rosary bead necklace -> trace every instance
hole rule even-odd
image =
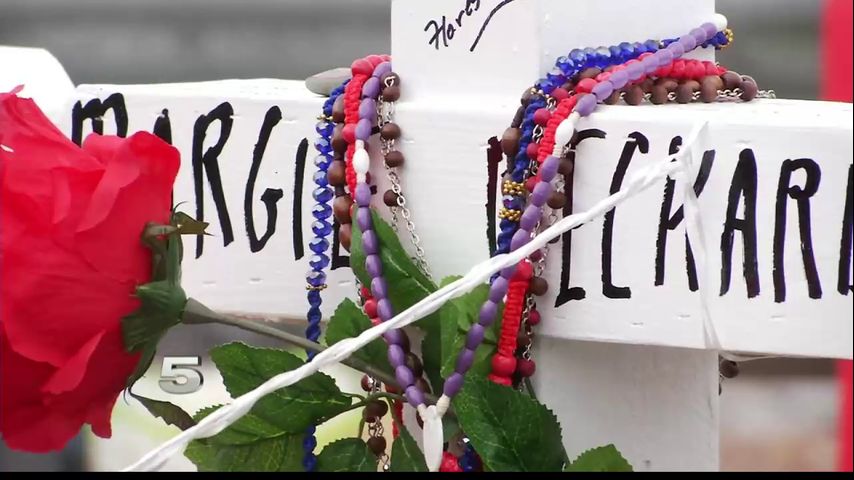
[[[512,252],[527,244],[540,229],[546,205],[553,210],[551,223],[567,201],[561,187],[574,168],[566,153],[579,119],[592,113],[598,103],[688,102],[737,98],[748,101],[760,94],[755,82],[708,62],[680,60],[684,53],[703,46],[723,47],[733,40],[723,17],[718,15],[713,23],[707,23],[674,40],[628,44],[608,48],[576,50],[558,60],[558,67],[526,94],[511,127],[502,138],[502,145],[512,169],[503,184],[504,208],[499,215],[503,222],[497,253]],[[333,128],[331,141],[318,140],[322,154],[334,149],[336,159],[329,167],[329,181],[341,194],[333,210],[341,225],[341,243],[349,245],[353,216],[359,228],[370,285],[362,288],[365,309],[374,322],[385,322],[394,317],[380,254],[381,245],[374,229],[371,207],[370,159],[366,144],[377,124],[382,142],[384,163],[389,172],[403,163],[403,156],[391,149],[401,132],[377,104],[378,99],[395,101],[400,95],[399,77],[392,73],[389,57],[371,56],[352,63],[353,78],[324,107],[331,106],[334,119],[344,124]],[[491,280],[488,300],[481,305],[477,321],[466,334],[465,346],[458,355],[454,373],[447,378],[436,406],[427,407],[425,393],[430,387],[408,361],[409,343],[404,332],[395,329],[386,333],[389,361],[408,402],[435,427],[448,408],[451,400],[459,391],[487,329],[494,323],[500,303],[506,303],[504,325],[490,379],[511,386],[514,378],[532,376],[535,365],[513,356],[530,345],[530,337],[519,333],[521,324],[534,325],[541,321],[530,296],[545,294],[548,286],[540,276],[546,253],[541,251],[530,259],[504,269]],[[391,208],[405,208],[398,182],[392,182],[394,187],[383,195],[383,202]],[[332,198],[324,191],[317,202]],[[328,134],[328,124],[317,131]],[[322,224],[317,231],[329,235]],[[352,197],[346,199],[345,183]],[[412,242],[421,251],[415,235]]]

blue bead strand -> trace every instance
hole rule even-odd
[[[548,95],[584,70],[593,67],[603,69],[614,65],[618,65],[637,58],[644,53],[654,53],[677,39],[667,39],[662,41],[650,40],[635,43],[625,42],[609,47],[574,49],[568,55],[557,58],[554,69],[536,83],[535,88]],[[520,146],[513,164],[512,181],[522,183],[527,177],[531,161],[527,154],[527,147],[532,141],[534,124],[533,115],[537,110],[546,106],[546,101],[541,96],[536,98],[527,106],[521,127]],[[518,222],[504,219],[500,223],[500,228],[495,255],[507,253],[513,236],[518,229]],[[720,31],[710,40],[702,44],[702,47],[713,47],[719,49],[728,44],[728,38],[725,32]]]
[[[535,84],[536,88],[549,95],[557,88],[585,69],[593,67],[603,69],[613,65],[618,65],[637,58],[644,53],[654,53],[678,39],[666,39],[661,41],[653,40],[632,43],[625,42],[609,47],[574,49],[568,55],[560,57],[556,60],[555,68],[542,79]],[[729,40],[725,32],[720,31],[713,38],[701,44],[702,48],[710,47],[720,49],[728,45]]]
[[[546,95],[550,95],[569,80],[588,68],[593,67],[603,69],[613,65],[618,65],[637,58],[644,53],[654,53],[679,39],[670,39],[662,41],[650,40],[632,43],[625,42],[609,47],[574,49],[568,54],[557,59],[554,67],[546,76],[535,83],[535,88]],[[533,140],[534,121],[533,116],[538,109],[546,107],[546,100],[541,96],[535,96],[527,107],[520,128],[520,139],[519,150],[514,160],[511,176],[514,182],[523,183],[530,173],[531,161],[527,154],[527,147]],[[518,222],[503,218],[499,223],[500,231],[497,240],[497,247],[493,256],[509,252],[512,239],[518,228]],[[725,32],[720,31],[710,40],[700,46],[720,49],[730,42]],[[524,203],[522,196],[509,199],[505,198],[505,208],[523,209],[515,206],[517,199]],[[470,461],[461,459],[463,469],[468,471],[462,463],[470,464]],[[497,273],[491,281],[498,277]]]
[[[327,277],[325,270],[330,266],[330,258],[327,253],[331,245],[330,238],[333,228],[330,222],[333,212],[330,203],[335,195],[328,182],[327,173],[333,160],[332,155],[331,139],[334,129],[334,123],[329,120],[336,99],[344,93],[348,81],[333,91],[323,106],[323,117],[315,127],[318,137],[314,143],[318,155],[313,162],[318,169],[312,178],[316,187],[312,193],[316,203],[312,210],[312,215],[315,220],[312,225],[312,230],[315,236],[309,243],[309,247],[313,254],[309,262],[311,269],[306,275],[308,304],[306,338],[314,342],[318,341],[321,335],[322,303],[321,291],[325,286]],[[306,430],[303,442],[304,453],[302,463],[305,471],[311,472],[316,469],[317,459],[313,452],[318,443],[315,436],[316,426],[311,426]],[[306,351],[309,362],[315,356],[315,352]]]

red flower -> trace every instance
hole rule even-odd
[[[169,223],[172,187],[179,165],[179,152],[155,136],[142,131],[126,139],[91,134],[81,148],[72,143],[45,116],[32,101],[9,94],[0,94],[0,331],[0,432],[10,448],[38,452],[60,449],[88,422],[97,436],[110,437],[112,408],[139,360],[139,355],[125,353],[120,326],[121,318],[137,309],[140,302],[133,295],[136,286],[150,281],[152,257],[139,238],[147,222]]]

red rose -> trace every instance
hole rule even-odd
[[[10,448],[38,452],[60,449],[88,422],[99,437],[111,436],[110,418],[113,406],[140,358],[138,354],[127,354],[123,344],[120,320],[140,306],[134,288],[150,281],[152,257],[139,238],[147,222],[169,223],[171,192],[179,166],[179,152],[155,136],[142,131],[126,139],[91,134],[80,148],[63,135],[31,101],[11,94],[0,94],[0,294],[0,432]]]

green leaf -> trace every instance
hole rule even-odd
[[[207,234],[206,229],[210,224],[207,222],[201,222],[182,212],[178,211],[173,213],[172,224],[178,228],[177,233],[181,235],[203,235]]]
[[[527,395],[510,388],[495,384],[484,378],[468,376],[462,390],[454,400],[453,405],[461,427],[466,433],[489,471],[527,471],[536,472],[561,471],[566,457],[562,444],[561,428],[555,416],[550,410]]]
[[[165,264],[166,272],[166,279],[171,285],[180,286],[182,275],[181,263],[183,259],[183,241],[179,235],[173,234],[168,237],[166,260]],[[173,223],[175,222],[173,217]]]
[[[571,472],[632,472],[633,468],[612,443],[605,446],[586,451],[568,465],[566,467],[564,471]]]
[[[179,324],[182,312],[187,301],[186,295],[180,285],[174,284],[167,280],[163,280],[137,286],[135,294],[140,300],[141,304],[137,310],[122,319],[122,333],[126,350],[130,352],[142,351],[159,341],[168,329]]]
[[[176,286],[167,281],[159,281],[141,285],[136,288],[135,295],[139,298],[142,303],[144,308],[174,320],[180,317],[187,300],[186,294],[180,286]]]
[[[366,330],[372,327],[370,320],[356,304],[351,299],[345,299],[337,308],[328,324],[325,335],[325,342],[330,346],[345,339],[357,336]],[[388,360],[386,344],[382,340],[378,339],[354,353],[355,357],[386,372],[393,372]]]
[[[392,447],[390,469],[391,472],[424,472],[428,471],[424,457],[416,442],[406,428],[401,426],[399,432],[399,436],[394,442]]]
[[[352,402],[350,398],[342,394],[331,377],[321,373],[317,373],[293,385],[278,390],[261,399],[252,409],[252,413],[258,418],[287,433],[302,433],[307,427],[319,424],[349,409]],[[299,368],[304,362],[297,357],[283,350],[256,348],[240,343],[232,343],[211,349],[211,357],[222,375],[225,386],[231,395],[235,398],[252,390],[271,378],[281,373]]]
[[[422,341],[422,360],[424,372],[428,379],[433,390],[437,392],[441,392],[443,387],[444,381],[441,374],[442,356],[442,345],[441,332],[440,328],[429,328]]]
[[[140,402],[151,414],[157,418],[161,418],[166,424],[175,426],[182,430],[185,430],[197,424],[189,414],[179,407],[169,402],[151,399],[129,392],[131,396]]]
[[[317,458],[317,472],[377,472],[377,457],[368,449],[367,445],[363,440],[356,438],[349,438],[336,441],[326,446]]]
[[[183,454],[194,463],[200,472],[225,471],[275,471],[279,472],[290,471],[303,471],[302,461],[303,453],[302,443],[304,434],[283,433],[281,430],[259,418],[251,412],[212,438],[192,441]],[[209,407],[196,414],[194,420],[199,421],[220,407]]]
[[[373,220],[373,227],[380,243],[380,255],[383,265],[384,278],[388,281],[389,299],[396,313],[400,313],[437,290],[436,285],[417,267],[401,244],[394,231],[376,212],[372,210]],[[366,256],[362,247],[361,232],[358,225],[354,222],[352,235],[350,263],[354,273],[363,285],[370,285],[371,280],[365,268],[365,260]],[[427,329],[438,324],[438,315],[434,313],[419,321],[417,325]]]
[[[154,341],[150,342],[143,347],[141,352],[140,359],[131,375],[128,379],[126,386],[129,390],[139,379],[143,377],[148,370],[156,354],[156,349],[158,341]]]
[[[455,415],[446,415],[442,417],[443,429],[443,442],[447,443],[451,441],[457,433],[461,431],[458,420]]]

